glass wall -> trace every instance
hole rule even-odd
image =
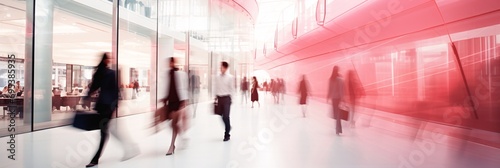
[[[26,11],[27,5],[25,1],[7,0],[3,0],[0,4],[0,39],[2,40],[0,43],[0,85],[1,89],[0,98],[0,109],[1,113],[0,124],[0,136],[7,136],[14,134],[26,132],[31,130],[31,111],[24,110],[24,104],[30,102],[25,102],[25,100],[29,100],[29,97],[24,97],[25,86],[30,80],[27,81],[25,76],[26,50],[30,47],[24,42],[27,35],[27,17],[28,13]]]
[[[30,0],[26,1],[4,0],[0,4],[0,36],[8,42],[0,42],[0,85],[4,87],[0,96],[0,105],[5,113],[0,121],[0,136],[7,136],[9,124],[15,121],[17,133],[26,132],[70,124],[75,110],[93,110],[97,97],[93,94],[90,102],[81,101],[87,94],[94,70],[101,58],[102,52],[112,52],[117,57],[111,68],[118,71],[120,92],[120,104],[117,114],[121,116],[150,112],[157,107],[157,100],[166,96],[165,85],[168,57],[176,57],[178,62],[177,67],[189,74],[190,99],[193,104],[213,99],[209,96],[212,76],[218,73],[219,61],[228,61],[231,66],[231,73],[239,78],[249,73],[248,58],[253,55],[252,22],[240,10],[236,10],[234,2],[222,2],[207,0],[150,0],[130,1],[94,0],[79,1],[63,0]],[[9,110],[18,111],[10,120]],[[15,99],[14,104],[9,104],[10,99]]]
[[[142,11],[137,9],[142,9],[142,2],[138,3],[128,1],[125,5],[127,8],[121,6],[119,10],[120,19],[118,23],[118,57],[117,57],[120,79],[119,83],[121,96],[118,111],[118,116],[123,116],[147,112],[150,112],[151,100],[156,100],[156,92],[150,92],[150,86],[156,87],[150,77],[149,72],[156,71],[156,43],[157,21],[156,16],[151,15],[147,15]],[[156,1],[148,1],[148,11],[156,14]]]
[[[102,52],[108,52],[112,51],[112,2],[100,0],[93,0],[84,4],[82,2],[68,1],[62,1],[42,0],[36,2],[35,11],[36,15],[35,24],[35,34],[33,75],[34,81],[34,129],[42,129],[69,124],[74,114],[74,110],[90,110],[91,106],[95,103],[95,97],[90,104],[84,104],[82,98],[86,95],[93,71],[93,67],[97,65]],[[46,96],[51,94],[51,99]]]

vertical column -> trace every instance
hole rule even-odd
[[[26,0],[26,28],[25,33],[26,31],[25,38],[25,74],[24,78],[25,82],[25,90],[23,106],[24,118],[23,123],[27,125],[31,125],[31,130],[33,130],[32,119],[33,104],[32,100],[33,96],[33,75],[34,77],[33,70],[33,39],[34,29],[33,25],[34,21],[34,0]]]
[[[186,43],[185,58],[185,71],[188,72],[189,72],[190,68],[189,70],[190,54],[191,51],[190,46],[190,38],[191,32],[188,30],[186,34],[186,38],[185,43]]]
[[[185,63],[185,71],[188,72],[189,72],[190,68],[189,70],[190,54],[191,54],[190,45],[191,27],[191,22],[192,4],[192,0],[189,0],[188,5],[188,29],[186,35],[186,41],[185,39],[186,45]]]
[[[54,77],[55,81],[55,86],[58,86],[59,84],[59,69],[57,67],[53,70],[55,70],[55,75]]]
[[[213,95],[212,86],[213,86],[212,83],[213,61],[213,51],[210,51],[210,52],[207,58],[208,58],[208,64],[209,62],[207,73],[208,78],[207,83],[208,94],[211,95]],[[210,98],[212,98],[211,96]]]
[[[131,68],[127,66],[121,66],[120,70],[121,72],[121,79],[120,83],[126,85],[130,84],[130,79],[131,81],[130,75],[131,77],[130,70]]]
[[[66,87],[65,89],[66,93],[70,92],[72,90],[73,86],[72,82],[73,80],[73,65],[67,64],[66,67]]]
[[[130,100],[132,97],[132,92],[129,91],[130,89],[126,87],[130,84],[130,67],[124,66],[120,66],[119,69],[120,70],[119,75],[119,80],[118,84],[120,85],[124,85],[125,87],[121,89],[121,95],[123,100]]]
[[[34,53],[27,55],[26,76],[26,80],[33,79],[34,84],[32,88],[25,88],[28,92],[33,91],[33,106],[31,110],[35,111],[33,117],[34,123],[38,123],[51,121],[52,104],[51,99],[52,58],[53,30],[53,10],[54,8],[52,0],[37,0],[35,3],[35,22],[33,34],[33,47]],[[26,45],[27,52],[31,46]],[[32,71],[32,74],[28,73]],[[27,109],[31,107],[27,107]]]
[[[153,76],[157,76],[156,81],[153,77],[153,82],[157,81],[156,82],[157,86],[156,88],[152,87],[152,89],[151,93],[157,93],[158,100],[159,99],[163,99],[166,95],[166,86],[167,72],[169,68],[168,62],[168,58],[173,56],[174,54],[174,39],[170,37],[159,37],[158,42],[158,52],[157,71],[157,75]],[[151,94],[151,100],[157,101],[156,97],[154,97],[154,94]]]

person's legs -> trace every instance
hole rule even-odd
[[[336,134],[338,134],[342,133],[341,118],[340,111],[339,107],[340,99],[332,99],[332,103],[334,112],[334,116],[336,120]]]
[[[248,94],[249,92],[247,91],[249,90],[245,91],[245,97],[244,95],[245,99],[245,103],[249,102],[248,101],[248,96],[249,98]]]
[[[178,125],[180,113],[181,112],[178,111],[170,113],[170,117],[172,120],[171,126],[173,130],[172,133],[172,137],[170,146],[168,151],[166,155],[170,155],[174,153],[175,147],[175,143],[178,132],[179,134],[180,129],[179,125]]]
[[[180,122],[180,132],[178,133],[181,137],[181,148],[185,148],[187,146],[188,142],[189,139],[186,137],[186,133],[189,128],[189,122],[190,122],[188,113],[187,109],[182,109],[178,112],[180,112],[180,116],[179,117],[181,121]]]
[[[229,97],[225,97],[218,100],[221,100],[223,113],[222,118],[225,126],[224,141],[226,141],[230,139],[230,132],[231,128],[230,121],[230,112],[231,98]]]
[[[355,127],[355,105],[353,102],[351,105],[350,103],[349,112],[349,119],[350,125],[351,127]]]
[[[110,111],[109,107],[100,106],[98,109],[100,113],[101,117],[100,122],[100,141],[98,149],[95,154],[91,161],[87,166],[92,166],[98,164],[99,158],[101,157],[102,151],[109,137],[109,124],[112,114]]]
[[[193,101],[193,107],[192,105],[193,111],[193,118],[196,117],[197,103],[198,103],[199,95],[200,91],[199,88],[195,88],[194,92]]]

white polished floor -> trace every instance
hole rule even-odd
[[[141,152],[139,156],[127,161],[121,162],[123,151],[116,138],[111,138],[102,156],[98,167],[103,168],[143,167],[211,168],[241,167],[256,168],[320,168],[343,167],[396,167],[400,168],[435,167],[465,168],[470,167],[497,168],[500,163],[500,149],[463,141],[459,146],[446,144],[451,137],[432,138],[431,132],[422,131],[420,138],[391,134],[375,127],[366,127],[369,116],[360,116],[356,128],[350,128],[344,122],[344,133],[340,136],[335,135],[334,121],[328,117],[329,105],[314,101],[310,104],[307,118],[302,117],[296,98],[288,97],[286,103],[279,105],[273,104],[270,95],[261,94],[261,107],[250,108],[250,103],[242,105],[238,96],[233,102],[231,113],[231,122],[233,127],[231,140],[227,142],[222,141],[224,129],[220,117],[212,115],[209,103],[199,104],[196,118],[191,120],[191,128],[186,136],[189,137],[188,145],[182,149],[181,143],[173,156],[165,156],[170,142],[171,130],[165,126],[162,132],[153,135],[151,129],[145,129],[151,121],[151,113],[130,116],[118,119],[118,130],[126,133],[140,146]],[[7,159],[8,137],[0,138],[1,148],[0,167],[49,167],[53,168],[72,167],[83,167],[89,162],[97,147],[98,139],[98,131],[85,132],[68,126],[18,135],[16,141],[16,160]]]

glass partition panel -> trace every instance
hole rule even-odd
[[[91,105],[95,103],[95,98],[91,104],[86,104],[81,101],[82,97],[86,95],[86,88],[91,78],[91,68],[97,65],[100,60],[101,52],[111,52],[112,18],[112,2],[100,0],[70,1],[37,0],[35,7],[36,15],[35,26],[34,63],[33,69],[34,95],[34,129],[36,130],[70,124],[75,110],[80,109],[90,110]]]
[[[28,13],[26,9],[30,6],[32,6],[32,2],[19,1],[15,0],[3,0],[0,4],[0,32],[0,36],[2,40],[0,43],[0,107],[1,114],[0,123],[0,137],[5,136],[9,136],[30,131],[31,129],[31,110],[25,110],[24,104],[30,102],[31,98],[30,96],[25,96],[25,89],[26,84],[31,85],[31,79],[25,78],[26,58],[28,54],[25,49],[30,45],[26,45],[27,39],[26,27],[29,25],[27,17]]]
[[[119,75],[120,97],[120,105],[118,109],[118,116],[123,116],[142,113],[151,111],[151,98],[157,95],[151,92],[151,87],[156,87],[156,83],[154,83],[149,72],[156,71],[156,51],[157,21],[156,16],[146,15],[145,11],[148,11],[153,8],[156,9],[156,5],[157,1],[147,1],[148,5],[132,2],[126,4],[127,8],[120,7],[119,12],[120,16],[118,34],[118,56],[117,56]]]

